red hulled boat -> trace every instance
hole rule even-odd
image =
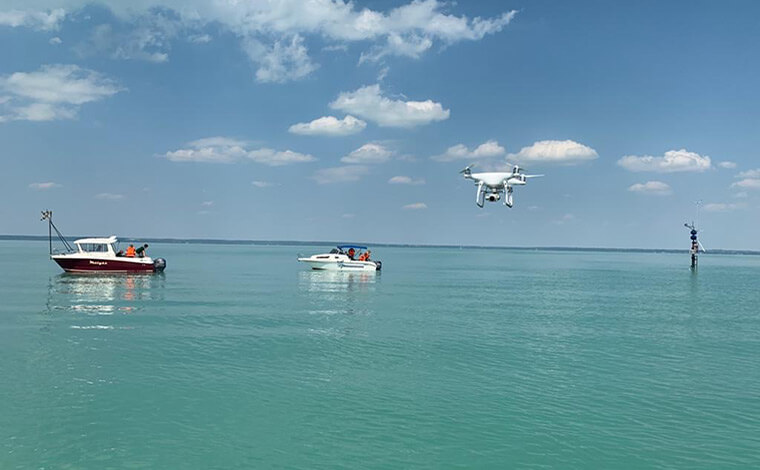
[[[69,244],[52,222],[52,211],[43,211],[43,219],[49,220],[50,250],[50,257],[66,272],[142,273],[161,272],[166,268],[166,260],[162,258],[153,258],[146,256],[136,256],[132,248],[132,256],[126,256],[116,250],[118,239],[114,236],[106,238],[85,238],[74,241],[75,249]],[[53,228],[67,249],[67,253],[53,253],[52,246],[52,232]]]

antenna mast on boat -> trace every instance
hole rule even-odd
[[[62,234],[53,223],[52,218],[53,212],[50,210],[45,210],[41,212],[41,221],[47,220],[49,227],[49,252],[51,256],[53,254],[52,245],[52,231],[54,230],[61,241],[69,252],[73,252],[74,250]]]

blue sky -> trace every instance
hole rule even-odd
[[[142,0],[133,2],[60,0],[4,0],[0,5],[0,137],[2,144],[0,234],[43,234],[38,211],[52,208],[59,226],[68,234],[149,237],[372,241],[397,243],[664,248],[688,247],[688,234],[681,224],[695,217],[695,200],[704,202],[699,216],[706,248],[756,249],[760,231],[760,5],[755,2],[561,2],[539,1],[452,2],[422,1],[204,2],[196,0]],[[547,175],[516,191],[513,210],[498,204],[475,207],[475,187],[456,172],[469,163],[495,167],[516,160],[530,172]]]

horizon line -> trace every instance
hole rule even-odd
[[[533,250],[556,251],[593,251],[612,252],[677,253],[688,252],[689,248],[640,248],[618,247],[590,247],[556,246],[505,246],[483,245],[445,244],[366,242],[356,242],[366,245],[389,247],[451,248],[468,249],[505,249],[529,251]],[[247,245],[278,245],[287,246],[310,245],[329,245],[336,246],[344,242],[335,241],[299,240],[263,240],[241,239],[191,238],[147,237],[155,243],[164,243],[177,244],[182,243]],[[35,241],[45,241],[50,238],[43,235],[0,235],[0,240]],[[711,249],[708,253],[731,254],[760,255],[760,251],[754,250],[732,249]],[[147,238],[123,237],[116,237],[120,240],[129,241],[145,240]],[[75,237],[65,236],[66,241],[73,241],[85,237],[79,236]]]

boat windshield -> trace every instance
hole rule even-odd
[[[78,244],[81,252],[86,252],[105,253],[109,251],[109,244],[89,243],[85,243],[81,244]]]

